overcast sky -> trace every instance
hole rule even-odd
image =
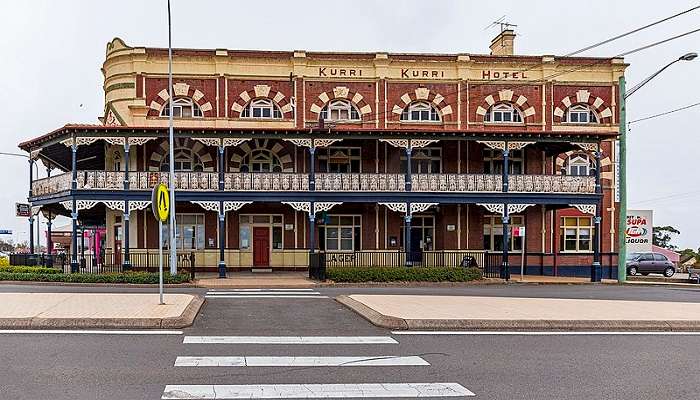
[[[488,53],[488,45],[498,28],[484,28],[505,13],[509,22],[517,24],[516,53],[521,54],[564,54],[695,6],[697,1],[667,0],[662,2],[633,0],[559,1],[410,1],[406,0],[386,1],[255,1],[172,0],[174,47],[241,49],[474,53]],[[72,0],[52,1],[5,1],[0,16],[0,108],[2,112],[0,152],[18,152],[18,142],[38,136],[69,122],[96,123],[103,110],[102,73],[106,42],[119,35],[128,45],[167,47],[166,0]],[[673,225],[683,233],[675,242],[682,247],[700,248],[700,218],[696,206],[700,198],[697,171],[700,107],[633,125],[628,142],[629,208],[654,209],[655,225]],[[628,121],[700,101],[700,59],[676,64],[628,100]],[[15,240],[27,240],[27,219],[14,217],[14,202],[25,201],[28,189],[27,159],[0,156],[0,229],[13,229]],[[626,74],[629,87],[687,51],[700,51],[700,33],[626,57],[631,65]],[[700,11],[694,12],[583,54],[594,56],[611,56],[700,27]]]

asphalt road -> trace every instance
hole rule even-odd
[[[332,297],[341,293],[396,293],[447,294],[540,297],[611,298],[688,301],[700,301],[699,290],[652,287],[511,285],[456,288],[322,288],[308,298],[208,298],[193,328],[185,329],[183,335],[131,336],[127,335],[47,334],[0,334],[0,399],[160,399],[167,385],[222,385],[455,382],[472,392],[480,399],[698,399],[694,381],[700,336],[665,336],[559,335],[543,336],[399,335],[373,326],[334,301]],[[174,367],[178,356],[365,356],[418,356],[431,365],[415,366],[349,366],[317,367],[289,366],[263,367]],[[183,344],[185,336],[389,336],[397,344]],[[32,290],[36,287],[0,285],[0,291]],[[39,290],[63,291],[67,288],[42,286]]]

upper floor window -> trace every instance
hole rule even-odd
[[[360,120],[360,112],[354,107],[350,101],[346,100],[336,100],[338,99],[332,101],[323,108],[319,117],[327,121],[356,121]]]
[[[573,123],[597,123],[598,121],[597,115],[595,113],[588,105],[580,104],[570,106],[562,118],[562,122]]]
[[[198,155],[188,148],[176,148],[174,154],[174,171],[195,172],[203,172],[204,166]],[[164,161],[161,165],[161,171],[169,171],[169,167],[168,158],[164,158]]]
[[[566,172],[567,175],[578,176],[586,176],[590,175],[592,171],[589,157],[585,154],[576,154],[569,157],[567,161]]]
[[[241,113],[241,117],[245,118],[249,117],[256,118],[266,118],[281,119],[282,115],[281,110],[274,104],[272,100],[268,99],[255,99],[250,102],[243,110]]]
[[[424,147],[422,148],[414,148],[411,155],[411,172],[416,174],[435,173],[442,173],[442,168],[441,148],[437,147]],[[401,157],[401,172],[406,173],[406,157],[404,152]]]
[[[439,114],[435,108],[428,102],[421,101],[419,102],[414,102],[403,109],[401,116],[401,121],[422,122],[435,122],[440,120]]]
[[[512,105],[508,103],[499,103],[491,106],[487,112],[484,117],[484,122],[501,123],[522,123],[523,119],[519,110]]]
[[[198,105],[188,98],[179,98],[173,100],[172,109],[173,107],[173,117],[180,118],[199,118],[203,117],[203,113]],[[161,112],[161,116],[169,116],[169,102],[166,103]]]
[[[319,169],[321,172],[336,173],[361,173],[361,149],[358,147],[349,148],[335,147],[330,147],[326,148],[318,148]]]
[[[242,161],[240,169],[241,172],[282,172],[281,162],[277,156],[269,150],[265,149],[255,149],[245,155]]]
[[[114,151],[113,156],[113,170],[116,171],[120,171],[122,170],[121,165],[122,157],[120,152],[118,151]]]
[[[483,152],[484,173],[489,174],[501,174],[503,170],[503,152],[500,150],[485,148]],[[511,150],[509,153],[509,174],[523,174],[524,159],[522,150]]]

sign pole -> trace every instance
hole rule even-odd
[[[520,273],[521,277],[521,282],[525,281],[524,280],[524,267],[525,263],[526,243],[526,236],[525,238],[526,233],[524,231],[520,231],[522,239],[521,244],[522,242],[521,249],[521,269]],[[521,227],[520,230],[524,230],[524,227]]]
[[[163,294],[163,250],[162,229],[163,225],[161,220],[159,218],[159,293],[160,305],[164,305]]]

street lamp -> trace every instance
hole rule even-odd
[[[626,162],[626,138],[627,134],[626,113],[626,99],[637,91],[669,67],[679,61],[691,61],[698,57],[698,54],[694,52],[689,52],[670,62],[638,84],[632,87],[629,91],[625,91],[625,79],[623,75],[619,79],[619,99],[620,107],[619,130],[619,173],[618,186],[620,209],[618,225],[618,283],[626,282],[626,230],[627,208]]]

